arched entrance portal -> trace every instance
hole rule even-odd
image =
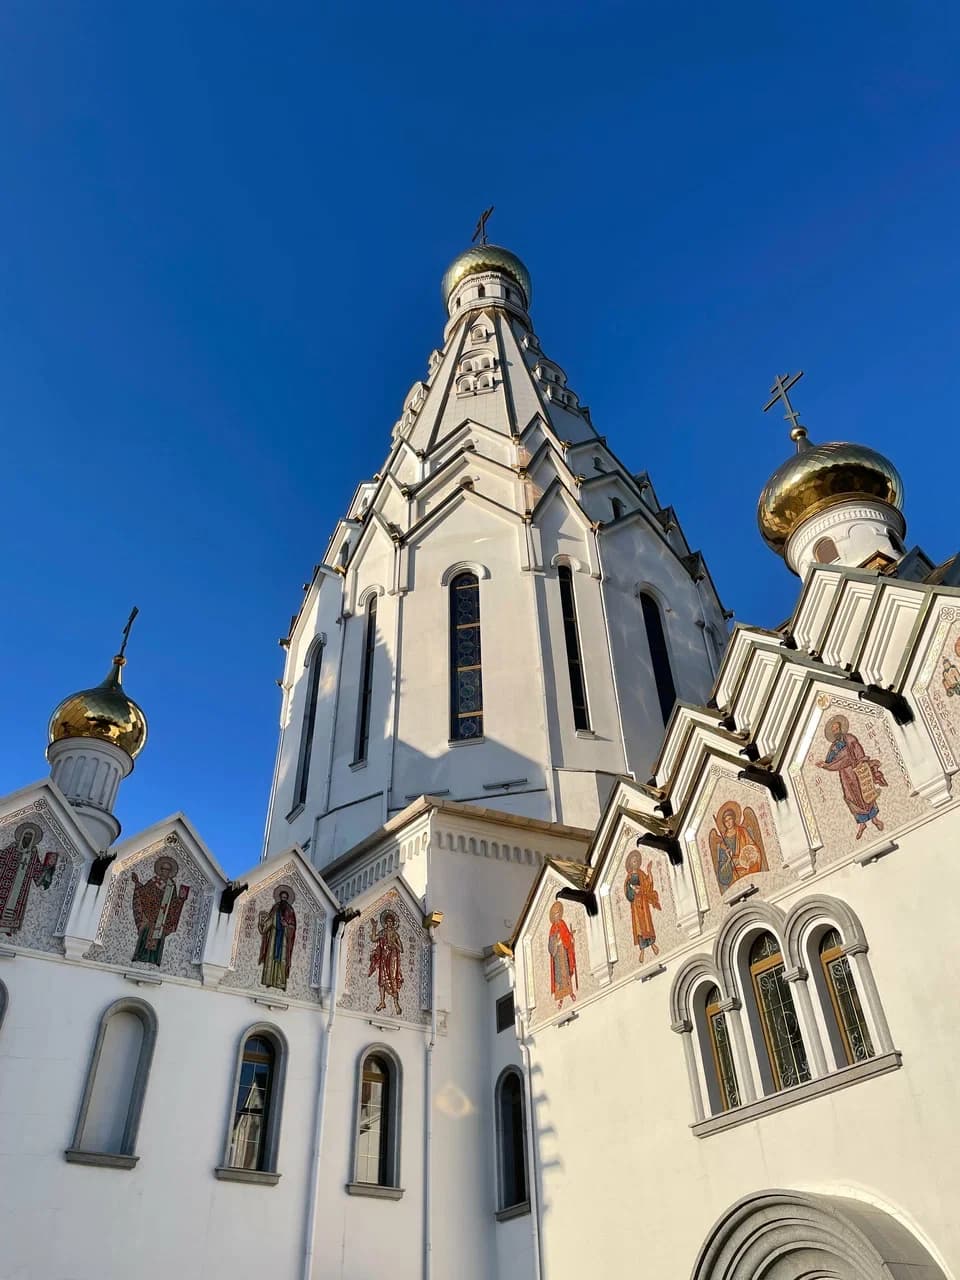
[[[903,1225],[883,1211],[865,1203],[841,1197],[775,1190],[752,1195],[734,1205],[714,1227],[700,1252],[693,1273],[693,1280],[886,1280],[909,1272],[912,1280],[949,1280],[923,1244]]]

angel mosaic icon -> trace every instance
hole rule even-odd
[[[639,950],[639,962],[643,963],[645,949],[649,948],[655,956],[659,954],[653,911],[661,911],[661,904],[654,880],[652,859],[644,869],[640,852],[635,850],[629,853],[625,862],[626,877],[624,884],[624,893],[630,908],[633,939]]]
[[[132,957],[132,961],[161,965],[166,938],[177,931],[183,909],[190,892],[188,885],[177,885],[175,878],[179,870],[178,862],[168,855],[163,855],[154,862],[154,875],[148,880],[141,883],[135,870],[132,874],[133,886],[132,910],[138,931],[137,943]]]
[[[41,857],[38,847],[43,834],[40,824],[26,821],[16,827],[12,844],[0,851],[0,932],[11,934],[21,928],[32,885],[44,891],[51,886],[59,855],[52,851]]]
[[[824,759],[815,762],[818,768],[838,773],[844,801],[857,825],[856,840],[861,839],[868,823],[872,823],[881,832],[885,824],[879,819],[878,790],[888,785],[878,759],[867,756],[858,738],[850,731],[847,717],[837,714],[829,717],[824,728],[824,736],[831,745]]]
[[[379,924],[375,919],[370,921],[370,933],[373,944],[367,977],[376,974],[380,997],[376,1012],[385,1010],[388,996],[392,1001],[396,1015],[401,1017],[400,993],[403,983],[402,963],[403,945],[399,930],[399,917],[392,909],[385,909],[380,913]]]
[[[942,659],[942,668],[941,677],[944,690],[947,696],[960,696],[960,667],[948,656],[944,655]],[[958,637],[954,645],[954,652],[960,658],[960,637]]]
[[[550,928],[547,943],[550,962],[550,978],[551,992],[557,1003],[558,1008],[562,1009],[564,1000],[568,998],[574,1003],[578,984],[576,949],[573,933],[563,918],[564,912],[562,903],[554,902],[549,911]]]
[[[273,904],[269,909],[258,912],[258,929],[261,939],[258,963],[261,967],[261,985],[286,991],[297,930],[297,918],[293,906],[296,894],[287,884],[276,886],[273,892]]]
[[[755,811],[749,806],[743,807],[733,800],[721,805],[715,816],[715,825],[709,834],[709,844],[718,883],[721,891],[727,890],[741,878],[769,870],[760,825]]]

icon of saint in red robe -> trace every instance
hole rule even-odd
[[[650,948],[655,956],[660,954],[656,939],[656,930],[652,912],[661,910],[660,898],[654,881],[652,859],[644,869],[640,852],[635,850],[626,857],[625,869],[627,873],[624,885],[625,897],[630,906],[633,940],[639,948],[639,962],[643,962],[645,949]]]
[[[22,926],[31,886],[35,885],[42,890],[47,890],[52,882],[58,859],[56,852],[49,852],[42,858],[39,853],[38,846],[43,834],[39,823],[25,822],[15,827],[13,844],[0,851],[0,932],[11,935]]]
[[[399,919],[394,911],[387,909],[380,913],[379,928],[375,919],[370,921],[371,938],[373,945],[367,977],[376,974],[380,999],[375,1011],[384,1011],[388,995],[392,1000],[396,1015],[401,1017],[402,1011],[399,999],[400,991],[403,984],[402,961],[403,946],[399,931]]]
[[[563,904],[555,901],[550,909],[549,916],[551,924],[548,937],[548,951],[550,959],[550,975],[551,991],[557,1002],[558,1008],[562,1008],[564,999],[576,1000],[575,990],[578,985],[576,952],[573,934],[563,918]]]
[[[888,785],[879,760],[867,756],[858,738],[849,731],[849,721],[844,715],[831,715],[826,723],[824,735],[831,745],[825,759],[815,763],[818,768],[839,774],[843,798],[857,825],[857,840],[861,839],[869,822],[882,832],[885,824],[879,819],[878,789]]]
[[[286,991],[297,928],[297,918],[292,905],[296,895],[288,885],[278,885],[273,892],[274,903],[271,908],[259,913],[258,924],[261,940],[258,962],[261,966],[261,984]]]
[[[189,894],[189,886],[183,885],[177,886],[175,878],[180,867],[174,858],[164,854],[154,863],[154,876],[141,884],[136,872],[132,872],[133,888],[132,909],[139,937],[131,960],[161,966],[165,939],[177,930],[183,908]]]

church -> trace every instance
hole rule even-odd
[[[864,444],[811,441],[790,396],[798,376],[776,378],[768,407],[785,415],[784,461],[759,494],[757,554],[777,554],[798,585],[791,617],[731,628],[706,563],[647,474],[632,471],[533,328],[531,275],[515,253],[479,239],[442,276],[445,328],[402,402],[382,468],[355,488],[284,635],[279,738],[261,861],[233,880],[182,812],[129,835],[115,815],[124,778],[149,764],[148,716],[127,690],[127,632],[103,682],[64,698],[52,687],[46,777],[0,800],[0,1096],[4,1193],[1,1280],[222,1280],[266,1276],[311,1280],[571,1280],[599,1274],[678,1280],[954,1280],[960,1275],[957,1025],[941,992],[960,964],[951,905],[960,888],[950,859],[960,840],[960,557],[938,560],[906,542],[905,495],[895,464]]]

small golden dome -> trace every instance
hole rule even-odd
[[[119,654],[114,660],[110,671],[102,683],[93,688],[75,693],[64,699],[54,712],[49,725],[49,743],[63,739],[76,738],[93,738],[113,743],[133,758],[137,756],[145,744],[147,736],[147,721],[142,709],[126,695],[121,685],[121,671],[126,659]]]
[[[839,503],[860,500],[880,501],[900,510],[903,502],[903,486],[898,471],[886,457],[871,449],[854,443],[838,442],[815,445],[808,441],[805,428],[798,426],[790,434],[797,444],[797,453],[781,465],[770,479],[761,494],[758,506],[758,522],[762,536],[772,549],[781,555],[789,538],[803,521]]]
[[[519,287],[523,293],[525,306],[529,307],[532,293],[529,273],[520,259],[509,250],[492,244],[475,245],[458,255],[444,273],[442,284],[442,294],[445,305],[454,290],[467,276],[487,271],[500,272],[509,276]]]

